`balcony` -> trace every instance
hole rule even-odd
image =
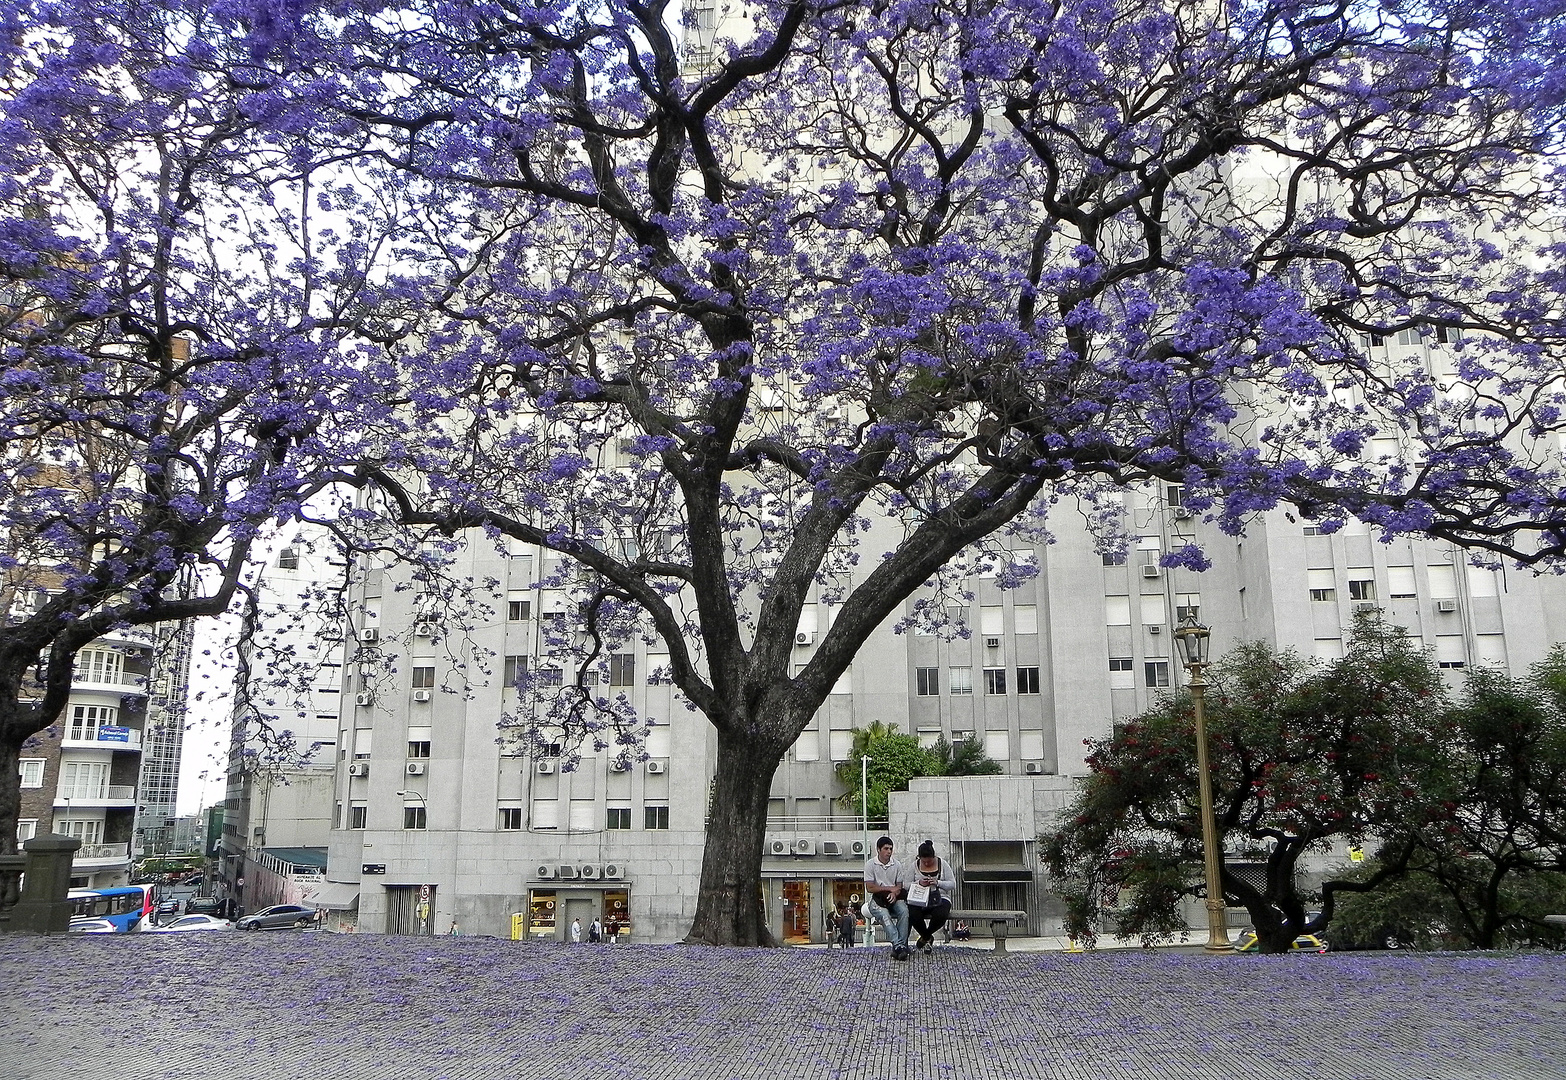
[[[113,673],[83,673],[73,673],[72,690],[95,691],[124,695],[129,694],[143,696],[147,695],[147,675],[127,672]]]
[[[85,844],[74,854],[72,862],[73,868],[87,868],[89,863],[93,869],[107,868],[107,864],[129,862],[129,842],[102,844]]]
[[[94,790],[85,788],[63,789],[56,794],[54,806],[58,808],[69,809],[92,807],[118,808],[125,807],[134,807],[136,800],[136,790],[134,785],[108,785]]]
[[[67,727],[61,742],[62,748],[80,748],[141,751],[142,745],[142,729],[114,726],[107,726],[95,729],[75,729]]]

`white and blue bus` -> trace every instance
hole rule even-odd
[[[67,895],[72,905],[72,920],[101,919],[113,925],[116,932],[130,932],[140,929],[153,911],[153,888],[151,884],[142,884],[94,889],[71,889]]]

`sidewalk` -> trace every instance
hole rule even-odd
[[[6,938],[0,960],[0,1075],[10,1080],[532,1080],[622,1078],[629,1080],[968,1080],[978,1077],[1074,1080],[1566,1080],[1566,955],[1355,953],[1269,957],[1167,950],[1003,955],[958,946],[895,964],[884,950],[720,950],[686,946],[517,944],[494,939],[279,933]]]

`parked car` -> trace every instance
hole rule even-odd
[[[212,897],[193,897],[187,901],[185,910],[188,915],[196,914],[217,916],[222,914],[223,901]]]
[[[187,886],[201,886],[204,882],[204,874],[197,873],[186,878],[182,883]]]
[[[181,907],[181,901],[177,898],[168,898],[158,902],[155,909],[155,913],[160,916],[174,914],[179,914]]]
[[[85,918],[81,919],[72,919],[68,927],[70,933],[110,934],[119,932],[117,927],[107,919]]]
[[[314,923],[314,911],[301,905],[272,905],[252,914],[241,917],[234,925],[240,930],[253,930],[295,927],[308,927]]]
[[[1329,929],[1327,936],[1332,948],[1339,951],[1378,950],[1393,950],[1410,947],[1414,939],[1410,934],[1388,927],[1364,937],[1354,936],[1345,931]]]
[[[208,915],[198,914],[187,914],[166,925],[147,928],[147,933],[164,933],[230,930],[234,929],[234,924],[225,920]]]
[[[1313,934],[1300,934],[1290,944],[1289,952],[1327,953],[1330,947],[1323,939]],[[1260,952],[1259,936],[1251,929],[1243,932],[1240,938],[1233,947],[1236,952]]]

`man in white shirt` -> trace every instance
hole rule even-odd
[[[910,953],[908,947],[909,913],[905,898],[906,894],[907,876],[903,867],[893,860],[894,845],[890,836],[881,836],[876,843],[876,853],[865,863],[864,878],[866,892],[869,898],[869,909],[884,927],[892,946],[892,957],[896,960],[908,960]]]

